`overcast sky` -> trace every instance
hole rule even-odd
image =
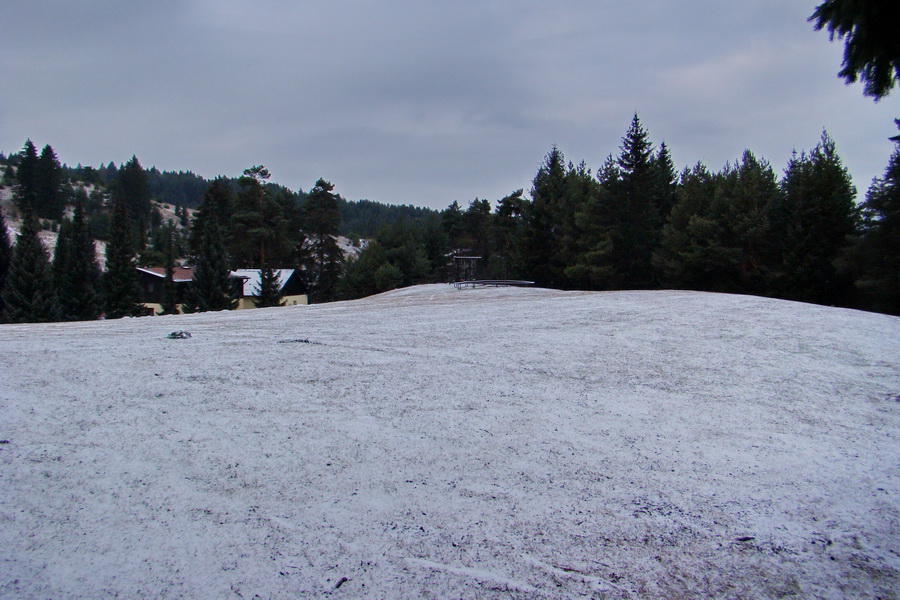
[[[716,171],[748,148],[769,160],[780,175],[793,149],[812,149],[827,128],[862,195],[873,177],[882,175],[892,150],[893,118],[900,116],[900,90],[877,104],[837,78],[843,46],[805,22],[819,0],[683,0],[678,2],[586,0],[457,0],[450,2],[395,0],[153,0],[28,1],[4,2],[0,24],[0,151],[14,153],[30,138],[40,148],[49,142],[66,164],[122,163],[135,154],[145,167],[192,171],[205,177],[236,176],[252,165],[265,164],[278,184],[307,191],[320,176],[331,181],[344,198],[444,208],[456,199],[464,208],[476,196],[494,201],[530,183],[544,156],[555,143],[569,160],[596,168],[617,149],[635,111],[657,145],[665,140],[679,169],[701,160]]]

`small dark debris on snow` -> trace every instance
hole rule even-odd
[[[9,440],[3,439],[5,440],[0,440],[0,444],[9,444],[10,442]]]
[[[350,580],[346,577],[341,577],[334,587],[335,590],[338,589],[345,583]]]
[[[735,541],[740,542],[747,542],[752,541],[756,538],[752,536],[742,536],[744,537],[739,537],[735,539]]]
[[[308,339],[293,339],[289,340],[281,340],[277,342],[281,344],[292,343],[299,343],[315,345],[321,345],[321,343],[319,342],[312,341]]]
[[[184,331],[175,331],[170,333],[167,337],[169,339],[188,339],[192,337],[190,332]]]

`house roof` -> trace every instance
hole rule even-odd
[[[192,282],[194,269],[191,267],[175,267],[174,270],[173,279],[176,283],[183,282]],[[164,279],[166,274],[164,267],[137,267],[137,270],[160,278]]]
[[[260,286],[261,274],[261,270],[257,269],[241,269],[230,272],[232,277],[238,277],[243,279],[243,286],[242,295],[245,297],[256,297]],[[294,274],[295,269],[275,269],[278,280],[280,290],[282,290],[286,284]]]

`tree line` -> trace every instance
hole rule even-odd
[[[701,163],[676,173],[666,144],[655,147],[638,117],[634,117],[616,156],[609,156],[595,174],[583,163],[566,162],[561,149],[551,148],[534,177],[528,197],[520,189],[494,203],[476,198],[464,209],[454,202],[438,216],[382,228],[356,260],[348,264],[344,285],[347,296],[360,296],[401,285],[446,278],[446,252],[479,256],[479,277],[487,279],[526,279],[544,287],[587,290],[651,289],[671,288],[760,295],[900,314],[900,224],[900,149],[894,152],[883,177],[876,179],[860,206],[855,203],[856,190],[827,132],[812,150],[793,154],[780,178],[766,160],[749,151],[716,173]]]
[[[560,148],[552,147],[535,173],[528,195],[521,188],[494,203],[477,198],[464,208],[455,202],[442,211],[344,201],[324,178],[303,194],[269,182],[269,170],[256,165],[234,180],[222,177],[207,183],[197,211],[175,209],[175,219],[163,220],[152,201],[152,170],[145,170],[135,156],[117,169],[98,204],[108,220],[105,271],[101,277],[94,253],[88,206],[93,200],[84,192],[54,194],[65,180],[51,147],[38,154],[29,140],[19,155],[13,183],[15,204],[25,218],[15,248],[0,231],[0,267],[3,271],[3,313],[6,320],[84,319],[138,314],[141,310],[135,265],[165,266],[170,274],[179,261],[195,268],[190,297],[178,299],[170,281],[165,310],[219,310],[233,307],[235,292],[229,270],[252,267],[263,272],[258,305],[279,305],[276,269],[293,268],[299,272],[314,302],[356,298],[408,285],[451,280],[453,255],[479,255],[479,277],[491,279],[526,279],[544,287],[591,290],[672,288],[761,295],[900,314],[898,205],[900,192],[900,142],[883,176],[874,181],[861,205],[855,203],[856,190],[827,132],[813,149],[793,154],[780,177],[766,160],[749,151],[717,172],[700,163],[676,173],[667,144],[656,146],[635,114],[616,155],[610,155],[595,173],[584,163],[567,162]],[[362,249],[348,258],[336,242],[352,206],[370,219],[357,219]],[[51,261],[37,240],[40,219],[60,218],[58,243]]]

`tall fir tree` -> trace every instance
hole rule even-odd
[[[167,241],[164,255],[165,257],[165,269],[164,292],[162,305],[162,315],[179,314],[178,305],[177,289],[175,279],[175,245],[174,236],[175,234],[174,225],[166,224],[163,229]]]
[[[105,316],[110,319],[141,315],[144,311],[140,301],[141,295],[136,268],[136,254],[132,240],[132,222],[129,218],[124,195],[114,195],[111,225],[111,236],[106,248],[106,269],[102,279],[104,297],[103,302]]]
[[[72,221],[67,220],[63,220],[59,228],[57,239],[53,254],[52,265],[52,271],[55,287],[60,304],[61,314],[62,320],[67,320],[65,312],[62,307],[62,299],[66,294],[66,277],[69,271],[71,260],[73,229]]]
[[[496,261],[499,279],[511,279],[522,277],[523,268],[520,252],[525,201],[523,197],[524,189],[519,189],[497,201],[494,215],[492,235],[495,239],[497,248]]]
[[[195,256],[194,271],[185,308],[190,312],[197,311],[220,311],[234,308],[236,302],[233,296],[232,281],[229,277],[229,261],[217,218],[211,218],[205,224],[200,242],[199,253]]]
[[[772,245],[777,249],[778,255],[773,266],[773,294],[790,299],[816,303],[845,305],[851,300],[852,282],[838,273],[836,266],[856,228],[855,190],[848,172],[837,153],[834,141],[824,132],[820,142],[809,154],[802,153],[793,157],[788,165],[782,183],[782,193],[772,204],[769,213]]]
[[[621,287],[632,289],[645,289],[655,286],[657,279],[652,263],[652,256],[658,245],[662,226],[662,219],[659,195],[662,165],[657,165],[649,135],[636,113],[628,130],[622,140],[621,150],[616,162],[616,177],[601,182],[605,190],[605,202],[610,204],[608,213],[612,219],[609,223],[613,266]]]
[[[533,180],[531,191],[531,201],[523,205],[524,217],[521,247],[524,275],[533,280],[540,286],[562,288],[568,286],[564,271],[566,266],[564,258],[561,222],[567,215],[567,172],[564,154],[554,145],[545,158]]]
[[[194,216],[190,231],[189,242],[191,255],[196,257],[200,254],[206,223],[211,219],[215,219],[221,236],[225,236],[226,230],[229,226],[234,209],[234,196],[232,184],[229,180],[220,177],[210,182],[205,192],[200,205]]]
[[[38,157],[36,149],[32,141],[28,139],[19,155],[19,161],[16,171],[16,180],[14,188],[14,202],[21,212],[36,211],[38,206],[38,188],[37,184],[38,172]]]
[[[897,144],[883,176],[875,180],[869,189],[862,207],[862,231],[851,253],[856,279],[855,285],[863,295],[865,308],[900,316],[900,139]]]
[[[136,156],[132,156],[118,171],[115,183],[112,188],[114,200],[121,200],[124,204],[129,218],[140,235],[140,240],[143,240],[143,234],[150,225],[151,211],[151,197],[148,176]]]
[[[256,296],[254,303],[257,308],[279,307],[284,305],[282,290],[280,283],[279,272],[267,265],[260,269],[260,281],[256,290]]]
[[[757,157],[747,149],[738,163],[726,166],[719,179],[715,195],[709,212],[717,227],[716,236],[712,241],[718,248],[722,261],[717,291],[746,293],[764,295],[771,292],[772,265],[776,259],[769,217],[772,204],[779,200],[781,192],[772,167],[766,160]]]
[[[653,257],[654,265],[660,274],[662,285],[674,288],[713,291],[719,290],[723,280],[727,278],[723,268],[729,258],[728,249],[719,245],[725,234],[712,208],[721,176],[710,172],[705,165],[699,163],[690,169],[685,169],[682,173],[676,195],[677,200],[669,213],[667,222],[662,231],[660,245]]]
[[[26,210],[21,229],[17,238],[3,290],[4,316],[6,321],[12,323],[49,322],[59,320],[59,308],[55,292],[51,266],[46,252],[40,240],[38,222],[31,210]]]
[[[2,319],[4,308],[3,296],[2,294],[11,261],[13,250],[10,240],[5,218],[3,211],[0,208],[0,319]]]
[[[864,84],[864,93],[878,100],[888,95],[900,77],[900,46],[898,39],[897,25],[900,20],[900,4],[891,0],[827,0],[818,6],[808,20],[813,23],[816,30],[827,29],[831,40],[836,38],[845,40],[842,68],[838,74],[849,84],[861,79]]]
[[[304,229],[304,237],[298,249],[298,261],[302,268],[306,284],[312,301],[321,302],[334,300],[337,296],[338,283],[343,269],[343,255],[336,241],[340,226],[340,212],[338,206],[338,197],[333,191],[335,186],[321,177],[309,192],[303,213]]]
[[[612,253],[612,231],[610,214],[611,204],[608,200],[608,190],[604,189],[603,182],[612,181],[618,177],[618,169],[610,156],[596,178],[582,168],[570,174],[573,184],[579,191],[580,200],[577,204],[575,215],[575,224],[577,233],[572,258],[565,272],[574,287],[581,289],[603,289],[616,286],[616,269],[611,259]]]
[[[70,261],[65,279],[65,296],[60,292],[60,301],[64,318],[75,320],[96,320],[100,313],[100,274],[94,242],[91,236],[82,199],[76,196],[72,222]]]
[[[45,219],[59,220],[62,215],[66,202],[63,185],[63,175],[62,168],[55,152],[50,145],[45,145],[36,163],[35,173],[36,201],[36,215]]]
[[[677,176],[667,143],[662,142],[659,147],[651,162],[655,179],[654,184],[653,199],[658,211],[659,224],[661,225],[665,223],[672,209],[677,201]]]
[[[270,176],[269,171],[262,166],[255,166],[246,170],[238,182],[240,188],[228,229],[227,246],[237,267],[260,268],[265,264],[283,261],[289,251],[287,228],[288,223],[278,199],[268,192],[264,184]]]

